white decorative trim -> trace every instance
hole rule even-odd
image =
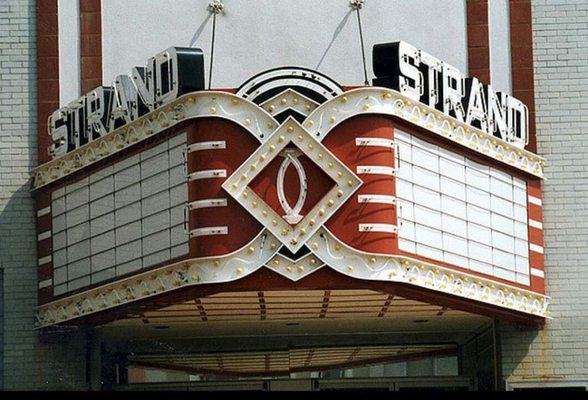
[[[189,237],[192,238],[203,236],[222,235],[227,235],[228,233],[228,227],[224,226],[219,226],[215,227],[206,227],[194,229],[189,232]]]
[[[381,166],[357,166],[356,170],[357,174],[377,174],[382,175],[395,176],[396,171],[393,167]]]
[[[260,107],[248,100],[230,93],[214,91],[202,91],[186,94],[166,105],[87,144],[36,168],[32,173],[33,180],[31,189],[35,190],[54,182],[72,173],[111,156],[144,140],[187,120],[192,119],[213,117],[227,119],[241,126],[262,143],[266,140],[270,133],[274,131],[277,125],[276,121]]]
[[[271,136],[268,140],[255,151],[221,186],[288,248],[291,252],[296,253],[313,233],[349,199],[363,182],[326,148],[309,134],[306,129],[290,116]],[[252,190],[248,186],[253,179],[290,143],[294,145],[328,175],[335,183],[334,187],[294,227],[267,204]]]
[[[379,223],[375,223],[373,224],[359,224],[359,232],[381,232],[395,234],[399,231],[396,225],[390,224]]]
[[[541,207],[542,205],[542,201],[541,199],[534,196],[528,195],[528,202],[530,203]]]
[[[529,243],[529,247],[530,251],[531,251],[542,254],[544,253],[543,247],[532,243]]]
[[[266,263],[266,267],[294,281],[297,281],[309,275],[325,265],[323,261],[311,253],[295,261],[279,253]]]
[[[42,233],[38,235],[38,241],[41,241],[51,237],[52,236],[52,232],[50,230],[48,231],[42,232]]]
[[[290,109],[295,111],[305,116],[307,116],[319,106],[319,103],[305,96],[298,92],[289,88],[261,103],[261,107],[266,110],[269,114],[276,115]]]
[[[52,278],[50,278],[39,282],[38,285],[38,289],[41,289],[52,286],[53,282]]]
[[[531,273],[531,275],[539,277],[544,279],[545,278],[545,274],[544,271],[536,268],[531,267],[530,271]]]
[[[227,174],[225,169],[214,169],[212,170],[206,170],[193,172],[188,175],[188,180],[190,181],[206,179],[222,178],[226,178]]]
[[[45,304],[38,307],[36,328],[41,328],[47,326],[72,320],[82,316],[88,315],[140,300],[160,295],[180,288],[202,284],[228,282],[247,276],[263,266],[274,256],[280,247],[279,242],[269,231],[263,230],[260,234],[244,247],[232,253],[221,256],[190,259],[142,273]]]
[[[310,239],[312,251],[330,267],[341,273],[357,279],[400,282],[446,293],[456,296],[542,317],[549,318],[548,306],[550,298],[544,295],[499,282],[454,270],[408,257],[398,256],[375,255],[354,249],[339,240],[325,228],[321,228]]]
[[[542,230],[543,228],[543,224],[539,221],[531,219],[529,219],[529,226],[533,227],[534,228]]]
[[[277,193],[280,204],[286,215],[282,216],[288,223],[294,225],[298,223],[303,217],[300,213],[305,202],[308,190],[306,173],[298,157],[302,152],[296,148],[294,150],[286,148],[280,152],[280,156],[285,157],[279,168],[277,178]],[[289,165],[293,165],[297,173],[299,184],[299,196],[293,209],[286,199],[284,183],[285,175]]]
[[[227,199],[225,198],[218,198],[214,199],[208,199],[200,200],[189,203],[189,210],[194,210],[203,208],[216,207],[226,207],[227,205]]]
[[[358,195],[358,203],[370,203],[385,204],[396,205],[396,197],[390,195],[370,194],[365,194],[361,195]]]
[[[37,217],[41,217],[50,213],[51,211],[51,207],[49,206],[44,208],[43,208],[37,211]]]
[[[189,153],[206,150],[223,149],[227,148],[226,147],[226,141],[208,141],[204,142],[194,143],[188,146],[187,149],[188,153]]]
[[[382,138],[356,138],[356,146],[359,147],[370,146],[379,147],[394,148],[394,141],[390,139]]]
[[[312,135],[322,141],[335,126],[354,116],[365,114],[380,114],[394,116],[412,123],[427,130],[432,133],[449,140],[460,146],[477,152],[500,162],[538,177],[543,177],[543,169],[545,160],[537,155],[477,129],[422,103],[413,101],[394,90],[384,88],[364,87],[348,91],[322,104],[304,122],[304,126],[308,128]]]
[[[53,256],[49,255],[38,259],[38,266],[41,266],[50,263],[52,261],[52,257]]]

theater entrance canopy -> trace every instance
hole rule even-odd
[[[402,42],[374,46],[374,86],[346,87],[319,72],[299,67],[282,67],[260,73],[234,89],[204,90],[203,55],[198,49],[171,48],[149,59],[145,67],[118,77],[112,87],[100,87],[53,113],[48,122],[51,138],[45,162],[33,171],[33,190],[37,198],[39,273],[38,328],[71,325],[101,325],[112,335],[153,335],[152,327],[172,327],[171,332],[243,334],[253,329],[278,334],[288,327],[298,333],[352,331],[418,331],[438,337],[470,331],[495,318],[540,325],[549,314],[544,285],[541,211],[541,183],[544,161],[525,148],[528,136],[528,110],[520,101],[480,83],[476,78],[464,78],[455,68]]]

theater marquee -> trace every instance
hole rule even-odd
[[[319,72],[297,67],[278,68],[257,74],[232,92],[204,90],[202,53],[197,49],[171,48],[148,60],[146,68],[135,68],[130,76],[119,76],[112,87],[100,87],[52,114],[50,124],[52,160],[33,171],[33,187],[38,199],[40,302],[37,327],[48,326],[161,296],[184,287],[234,281],[265,267],[294,281],[308,277],[319,268],[331,268],[352,279],[399,283],[471,303],[493,307],[523,318],[540,319],[548,316],[548,298],[544,293],[540,179],[543,175],[543,159],[524,149],[528,136],[528,111],[521,102],[461,74],[455,68],[403,42],[374,46],[375,86],[346,89]]]

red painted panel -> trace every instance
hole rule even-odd
[[[190,257],[201,257],[223,255],[237,250],[247,244],[261,231],[262,227],[249,212],[239,205],[221,186],[226,178],[214,178],[193,181],[189,183],[189,201],[223,198],[227,200],[227,207],[201,208],[190,212],[189,224],[190,230],[207,227],[228,226],[228,235],[214,235],[197,237],[190,240]],[[243,128],[232,122],[216,118],[207,118],[194,121],[188,129],[188,145],[199,142],[216,141],[226,141],[226,148],[197,151],[189,154],[188,161],[188,173],[214,169],[226,169],[226,177],[230,176],[255,150],[259,146],[259,142]]]
[[[338,238],[350,246],[360,251],[386,254],[396,254],[398,240],[396,234],[373,232],[359,232],[359,224],[368,224],[372,223],[397,225],[396,209],[395,205],[368,203],[358,203],[358,195],[362,194],[395,196],[395,178],[391,176],[370,174],[362,174],[358,176],[365,182],[356,192],[337,212],[326,224],[327,228]],[[372,115],[352,118],[342,123],[331,131],[324,140],[323,144],[352,171],[356,172],[358,166],[379,166],[394,167],[394,155],[392,149],[383,147],[367,146],[357,147],[355,138],[376,138],[393,139],[393,124],[390,118]]]
[[[335,183],[326,173],[305,155],[299,155],[298,159],[302,165],[306,175],[307,185],[307,195],[303,206],[300,213],[303,216],[307,215],[317,203],[321,201],[335,184]],[[258,195],[275,211],[281,216],[285,215],[285,211],[280,204],[277,191],[278,173],[284,158],[279,155],[273,159],[255,179],[249,185],[252,190]],[[293,165],[291,163],[284,176],[284,193],[287,201],[292,209],[298,201],[300,191],[299,178]]]

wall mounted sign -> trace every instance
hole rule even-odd
[[[439,110],[469,125],[474,126],[489,134],[497,136],[522,149],[528,142],[528,109],[522,102],[507,94],[494,91],[491,85],[484,85],[475,77],[467,78],[456,68],[409,44],[401,41],[392,43],[376,44],[373,49],[373,69],[377,77],[374,81],[374,85],[388,87],[396,90],[415,101],[421,102]]]
[[[184,94],[204,89],[204,64],[202,50],[193,48],[171,47],[148,60],[145,67],[134,67],[130,76],[119,74],[111,87],[103,86],[95,89],[56,111],[49,118],[49,133],[53,142],[48,150],[52,157],[57,158],[98,138],[119,127],[129,123]]]

